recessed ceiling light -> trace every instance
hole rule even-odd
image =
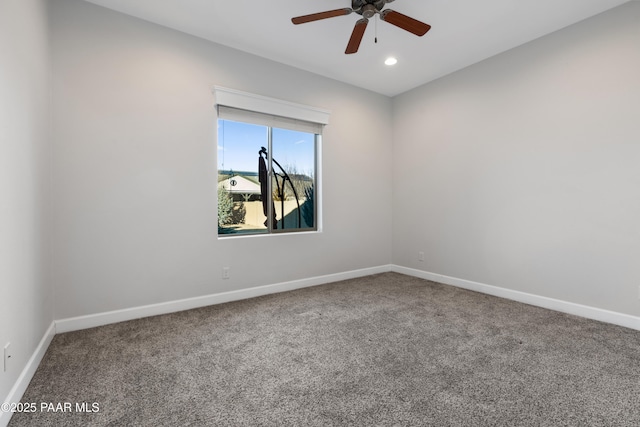
[[[385,60],[385,64],[389,66],[395,65],[397,63],[397,59],[393,57],[390,57]]]

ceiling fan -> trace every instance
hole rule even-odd
[[[386,4],[395,0],[352,0],[352,7],[332,10],[292,18],[292,22],[296,25],[339,16],[350,15],[353,11],[362,16],[356,23],[344,54],[352,54],[357,52],[364,34],[369,19],[376,14],[380,14],[380,19],[414,34],[418,36],[422,36],[430,30],[431,26],[408,16],[390,9],[382,10]]]

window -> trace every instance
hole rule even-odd
[[[312,113],[321,111],[323,116],[311,115],[317,121],[308,121],[309,107],[289,103],[226,89],[216,88],[216,97],[218,112],[218,151],[217,158],[218,180],[217,188],[218,210],[218,236],[301,232],[318,230],[319,194],[319,157],[322,128],[328,118],[327,113],[313,108]],[[274,111],[273,115],[264,111]]]

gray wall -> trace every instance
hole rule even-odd
[[[640,195],[640,3],[633,2],[475,65],[394,99],[394,191],[393,262],[402,266],[633,315],[640,315]],[[417,252],[425,251],[426,261],[418,262]]]
[[[49,134],[50,128],[49,77],[50,73],[46,1],[36,0],[2,0],[0,4],[0,358],[5,344],[10,341],[13,355],[8,372],[3,373],[0,359],[0,403],[4,400],[52,321],[52,292],[46,276],[50,258],[48,254],[47,219],[49,215],[47,197],[51,172]]]
[[[54,237],[55,241],[54,276],[56,294],[55,317],[59,319],[389,264],[391,257],[391,99],[231,49],[76,0],[60,0],[52,3],[52,26],[54,129]],[[322,182],[324,231],[316,234],[259,237],[218,240],[216,213],[216,165],[215,120],[211,88],[217,85],[332,110],[331,121],[324,133]],[[231,280],[221,280],[222,266],[231,266]]]

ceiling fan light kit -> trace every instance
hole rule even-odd
[[[422,36],[430,30],[431,26],[408,16],[390,9],[382,10],[386,4],[395,0],[352,0],[352,7],[332,10],[292,18],[292,23],[296,25],[340,16],[345,16],[354,12],[362,16],[356,23],[344,53],[349,54],[357,53],[368,23],[368,20],[379,13],[380,19],[393,25],[418,36]]]

